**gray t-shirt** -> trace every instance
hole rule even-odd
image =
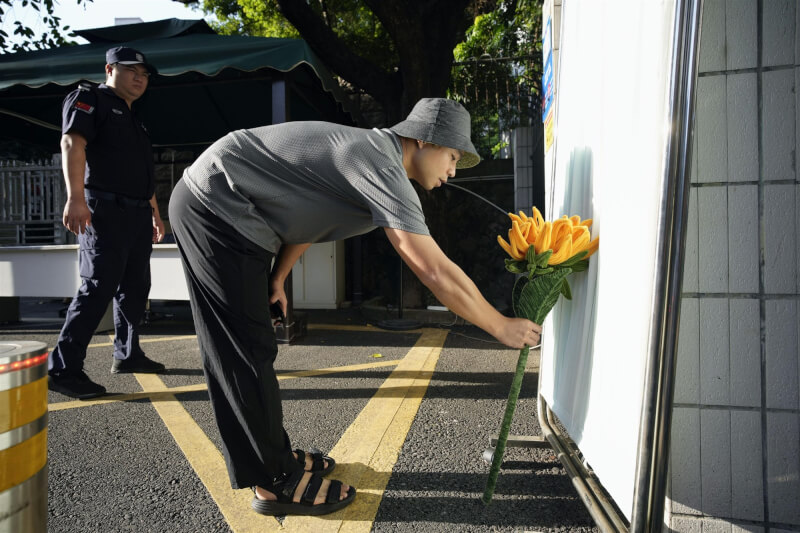
[[[243,236],[275,254],[282,243],[297,244],[337,240],[368,232],[376,227],[387,227],[429,236],[419,198],[402,166],[402,151],[399,138],[388,129],[363,129],[322,122],[291,122],[232,132],[211,145],[185,172],[183,178],[189,188],[210,211],[236,228]]]

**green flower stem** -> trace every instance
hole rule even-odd
[[[489,476],[482,499],[483,503],[487,505],[491,502],[495,489],[497,480],[505,449],[508,436],[519,394],[526,366],[530,348],[527,346],[520,351],[515,374],[513,378],[500,431],[494,453]]]

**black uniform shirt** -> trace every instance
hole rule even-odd
[[[151,144],[145,127],[128,107],[125,101],[103,83],[94,89],[84,85],[73,91],[65,98],[62,110],[62,133],[80,133],[87,141],[86,155],[88,168],[84,180],[85,187],[138,199],[150,199],[154,192],[154,164]]]

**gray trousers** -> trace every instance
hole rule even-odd
[[[277,344],[270,318],[268,299],[268,281],[273,255],[242,236],[231,226],[214,215],[194,195],[181,180],[172,193],[169,206],[169,218],[182,258],[190,295],[191,307],[211,403],[223,443],[223,452],[233,488],[244,488],[256,485],[269,487],[276,476],[303,468],[292,456],[289,438],[284,429],[279,387],[273,364],[277,354]]]

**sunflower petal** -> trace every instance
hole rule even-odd
[[[561,263],[569,259],[572,255],[572,238],[569,234],[566,239],[562,243],[556,251],[555,249],[553,254],[548,261],[548,265],[556,265]]]
[[[599,246],[599,237],[597,237],[589,243],[588,247],[586,248],[589,253],[587,254],[586,258],[590,257],[590,256],[596,252]]]
[[[540,231],[544,224],[544,219],[540,211],[534,206],[532,209],[532,217],[534,224],[538,231]]]
[[[524,253],[528,249],[528,244],[526,240],[522,231],[521,226],[517,221],[512,221],[512,228],[510,236],[511,242],[519,251]]]
[[[550,248],[550,243],[552,228],[552,223],[548,221],[545,221],[541,231],[537,237],[536,242],[534,243],[536,252],[541,253],[546,250]]]
[[[573,233],[572,232],[573,254],[574,254],[584,250],[588,247],[590,240],[590,233],[588,229],[584,226],[577,226]]]
[[[519,257],[518,258],[518,254],[516,254],[511,245],[507,242],[500,236],[498,234],[497,240],[500,245],[506,252],[510,256],[514,259],[519,260],[523,258]]]

